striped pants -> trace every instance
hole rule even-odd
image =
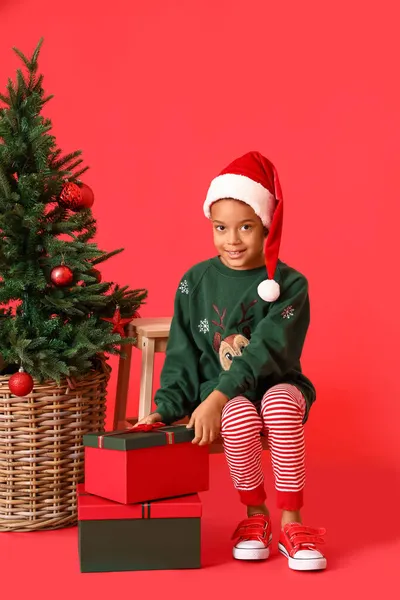
[[[288,384],[280,384],[268,390],[261,402],[259,409],[245,397],[239,396],[230,400],[223,409],[221,423],[221,433],[224,443],[224,450],[231,476],[235,487],[239,492],[242,503],[248,506],[260,506],[266,498],[261,460],[262,452],[261,433],[268,438],[277,495],[278,508],[286,510],[299,510],[303,503],[303,490],[305,483],[305,445],[303,420],[306,408],[304,397],[296,387]]]

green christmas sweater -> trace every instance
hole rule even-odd
[[[306,421],[310,407],[315,399],[315,390],[311,382],[302,373],[300,359],[310,319],[310,311],[307,279],[302,274],[279,261],[275,276],[281,288],[280,298],[272,303],[265,302],[258,295],[256,286],[267,277],[265,267],[248,270],[234,270],[224,265],[217,256],[196,265],[184,275],[176,293],[174,311],[164,365],[161,375],[161,385],[155,396],[156,410],[167,424],[191,414],[199,404],[214,390],[219,390],[230,399],[241,394],[255,403],[259,402],[267,390],[278,383],[289,383],[298,387],[306,398],[307,408]]]

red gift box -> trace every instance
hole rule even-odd
[[[85,448],[85,489],[89,493],[121,503],[128,504],[192,494],[208,490],[209,486],[209,447],[191,444],[195,432],[181,425],[168,427],[162,426],[145,427],[119,432],[88,434],[83,437]]]
[[[78,485],[78,523],[80,568],[81,572],[109,572],[160,569],[200,568],[201,564],[201,523],[202,505],[197,494],[183,497],[131,505],[123,505],[87,493],[83,485]]]

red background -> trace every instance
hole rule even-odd
[[[1,0],[0,5],[0,86],[3,90],[8,76],[13,76],[18,63],[10,48],[15,45],[29,55],[41,36],[46,37],[40,61],[47,91],[56,95],[48,109],[59,144],[66,152],[80,147],[91,169],[86,178],[96,193],[94,212],[99,224],[98,244],[107,250],[122,246],[126,251],[103,267],[103,278],[150,290],[143,316],[171,315],[176,286],[187,267],[213,254],[210,226],[202,214],[202,204],[210,179],[234,157],[256,148],[273,160],[279,171],[286,204],[282,258],[309,277],[312,303],[312,325],[304,354],[304,369],[318,387],[319,398],[307,427],[309,451],[323,460],[345,459],[349,455],[395,466],[398,458],[399,381],[398,208],[399,139],[398,24],[395,1],[322,3],[318,0],[269,2],[264,0],[140,1],[118,0],[103,5],[95,0],[60,2],[51,0]],[[137,406],[139,354],[135,351],[129,413],[134,414]],[[116,368],[109,395],[110,408],[114,400]]]

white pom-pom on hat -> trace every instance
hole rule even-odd
[[[262,281],[258,286],[257,291],[261,299],[267,302],[274,302],[279,298],[280,294],[280,286],[276,281],[272,279]]]
[[[280,286],[274,279],[279,256],[280,245],[282,233],[283,219],[283,203],[280,185],[277,173],[273,166],[275,194],[277,201],[277,205],[274,212],[270,229],[266,239],[265,248],[264,252],[266,261],[266,265],[268,276],[268,280],[261,282],[258,288],[258,294],[264,301],[273,302],[279,298],[280,294]]]
[[[268,279],[260,283],[258,287],[258,294],[265,302],[274,302],[280,296],[280,285],[274,280],[279,254],[283,221],[283,200],[281,188],[277,172],[273,164],[258,152],[250,152],[235,160],[227,167],[211,182],[203,208],[206,217],[210,219],[212,203],[225,198],[230,198],[238,200],[250,205],[268,230],[264,250]]]

